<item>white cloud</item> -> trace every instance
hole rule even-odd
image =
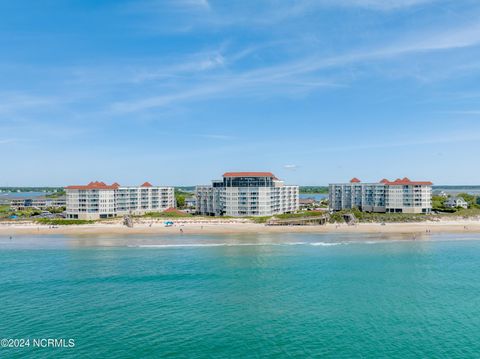
[[[430,3],[431,3],[437,0],[326,0],[322,3],[334,6],[361,7],[377,10],[384,10],[388,11],[412,7]]]
[[[464,115],[480,115],[480,110],[459,110],[457,111],[448,111],[447,113],[453,114]]]
[[[376,61],[383,61],[402,56],[476,46],[480,43],[480,25],[475,24],[465,26],[461,28],[450,29],[440,32],[431,30],[425,33],[416,33],[399,40],[396,43],[330,57],[313,56],[285,63],[245,70],[209,73],[197,78],[190,78],[184,82],[180,81],[176,87],[170,91],[146,98],[120,101],[112,105],[111,109],[117,113],[128,113],[167,106],[177,102],[202,99],[215,96],[249,95],[254,96],[259,93],[276,94],[280,93],[287,94],[302,91],[308,91],[319,88],[345,86],[344,81],[318,74],[322,70],[347,67],[353,65]],[[221,66],[229,61],[229,56],[219,56],[208,59],[203,65],[196,64],[197,69]],[[153,78],[157,75],[149,75]]]
[[[16,139],[11,138],[8,138],[4,139],[0,139],[0,144],[8,144],[13,143],[19,141]]]
[[[332,147],[324,147],[314,150],[304,151],[294,153],[298,155],[312,154],[330,152],[338,152],[380,149],[384,149],[404,147],[427,145],[446,144],[470,142],[480,142],[480,133],[475,133],[475,131],[456,131],[458,132],[450,131],[446,133],[439,133],[435,135],[430,135],[430,138],[421,138],[397,141],[393,140],[389,142],[367,144]]]
[[[222,3],[212,4],[205,0],[174,0],[170,1],[152,0],[134,2],[128,5],[127,9],[131,11],[162,16],[171,11],[180,12],[185,16],[179,22],[185,22],[184,26],[171,27],[167,30],[177,32],[191,31],[197,27],[209,27],[218,28],[234,26],[267,26],[318,12],[330,7],[341,8],[366,9],[374,11],[395,11],[432,3],[439,0],[298,0],[294,1],[280,0],[259,1],[253,2],[229,2],[227,6],[222,6]]]
[[[172,0],[171,2],[170,0],[170,5],[177,8],[188,9],[196,9],[194,10],[201,9],[210,9],[210,4],[208,0]]]
[[[233,139],[233,137],[228,135],[216,134],[199,134],[198,137],[201,137],[209,139],[220,140],[229,140]]]
[[[23,110],[31,108],[38,108],[58,104],[59,99],[54,97],[33,95],[26,93],[7,93],[5,92],[0,94],[0,114],[9,114],[14,113],[20,110]]]

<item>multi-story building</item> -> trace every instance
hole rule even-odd
[[[228,172],[223,174],[223,179],[212,181],[212,185],[204,185],[196,187],[196,202],[197,206],[196,213],[204,215],[220,216],[222,215],[238,217],[247,216],[270,216],[276,214],[296,212],[299,208],[299,186],[284,185],[284,183],[269,172]]]
[[[60,208],[66,206],[66,202],[65,198],[28,198],[24,199],[12,199],[10,203],[10,208],[14,210],[37,209],[44,210],[48,208]]]
[[[103,182],[91,182],[87,185],[71,186],[65,187],[66,193],[66,206],[67,218],[78,219],[89,219],[108,218],[126,214],[137,215],[141,215],[150,212],[159,212],[175,206],[174,187],[161,187],[153,186],[147,182],[138,187],[128,187],[120,186],[117,182],[109,186]]]
[[[384,179],[377,183],[363,183],[355,177],[349,183],[329,184],[329,206],[331,210],[336,211],[346,209],[357,208],[362,211],[371,212],[412,213],[430,213],[432,206],[432,183],[427,181],[412,181],[406,178],[391,181]]]

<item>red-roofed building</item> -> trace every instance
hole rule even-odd
[[[107,218],[124,215],[142,215],[148,212],[161,212],[176,205],[173,187],[156,187],[146,181],[142,186],[132,187],[122,187],[116,182],[110,185],[103,182],[93,181],[86,185],[74,185],[65,187],[66,193],[67,218],[76,219],[85,219],[89,220],[94,219]]]
[[[412,181],[406,177],[402,179],[397,179],[394,181],[383,180],[385,181],[381,183],[383,183],[390,186],[403,186],[408,185],[406,186],[413,185],[420,185],[420,186],[424,185],[429,186],[433,185],[433,183],[429,181]]]
[[[106,185],[104,182],[100,182],[97,181],[93,182],[88,183],[90,184],[84,185],[73,185],[65,187],[66,190],[114,190],[119,187],[115,184],[110,185]]]
[[[349,183],[329,184],[329,208],[334,211],[356,208],[368,212],[412,213],[430,213],[432,206],[431,200],[432,194],[432,182],[428,181],[412,181],[407,177],[390,181],[387,179],[383,179],[378,183],[361,183],[357,178],[353,178]]]

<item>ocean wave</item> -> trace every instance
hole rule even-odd
[[[167,244],[169,243],[161,244],[149,244],[127,245],[127,247],[134,248],[173,248],[208,247],[229,247],[252,246],[300,246],[304,245],[315,246],[326,246],[324,247],[333,246],[343,245],[358,244],[375,244],[388,243],[393,241],[373,241],[353,241],[331,242],[281,242],[275,243],[269,242],[265,242],[229,243],[228,242],[222,243],[183,243]]]
[[[339,245],[348,244],[350,243],[344,242],[313,242],[308,244],[315,246],[334,246]]]
[[[224,243],[204,243],[200,244],[155,244],[135,245],[129,245],[126,247],[135,248],[163,248],[190,247],[212,247],[225,246],[228,244]]]

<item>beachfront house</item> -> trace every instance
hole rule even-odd
[[[66,195],[66,208],[67,218],[74,219],[83,219],[87,220],[103,218],[109,218],[124,215],[142,215],[148,212],[161,212],[167,209],[175,207],[174,187],[165,187],[153,186],[148,181],[139,186],[120,186],[117,182],[109,186],[103,182],[91,182],[87,185],[75,185],[65,187]]]
[[[299,205],[300,209],[310,209],[315,207],[318,203],[314,198],[300,198],[299,201]]]
[[[444,206],[447,208],[462,208],[467,209],[468,207],[468,203],[461,197],[455,196],[453,196],[449,198],[444,202]]]
[[[36,209],[40,210],[44,210],[48,208],[61,208],[66,206],[66,202],[65,198],[45,198],[42,197],[38,198],[34,198],[12,199],[10,202],[10,208],[15,211],[19,210]]]
[[[392,181],[384,179],[377,183],[364,183],[355,177],[348,183],[338,183],[329,185],[329,210],[334,211],[356,208],[365,212],[394,213],[431,213],[432,205],[432,183],[428,181],[412,181],[406,177]]]
[[[214,180],[211,185],[203,185],[197,186],[195,191],[196,201],[196,213],[202,215],[221,216],[223,215],[237,217],[252,216],[271,216],[275,214],[290,213],[297,211],[299,208],[299,187],[292,185],[286,185],[270,172],[228,172],[224,173],[221,180]]]
[[[196,208],[196,198],[194,197],[188,197],[186,198],[185,199],[185,207],[191,209]]]

